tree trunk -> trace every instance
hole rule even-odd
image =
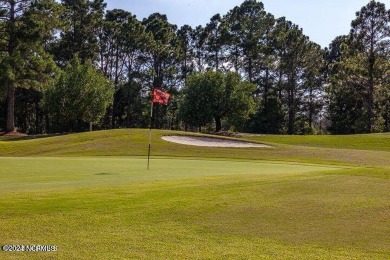
[[[270,82],[269,75],[269,69],[267,66],[266,70],[266,74],[265,87],[264,89],[265,97],[268,97],[269,85],[269,80]]]
[[[41,115],[39,105],[39,100],[35,100],[35,118],[36,116],[35,121],[35,134],[41,134]]]
[[[126,102],[126,128],[130,128],[131,116],[131,99],[130,90],[127,95]]]
[[[221,119],[222,118],[217,117],[215,118],[216,128],[216,132],[220,132],[222,128]]]
[[[119,49],[117,46],[116,50],[115,69],[115,75],[114,84],[115,88],[113,100],[112,119],[112,129],[115,129],[116,125],[115,118],[116,120],[117,112],[117,106],[118,100],[117,96],[118,96],[119,82]]]
[[[265,82],[263,98],[264,98],[264,110],[266,111],[270,111],[268,110],[269,106],[268,102],[269,96],[269,68],[266,68],[266,78]]]
[[[314,113],[314,106],[313,102],[314,104],[313,97],[313,89],[314,88],[310,87],[309,96],[309,119],[308,117],[309,128],[312,129]]]
[[[372,49],[369,60],[369,77],[367,106],[368,120],[367,125],[367,129],[370,133],[373,132],[373,124],[374,114],[373,110],[374,102],[374,72],[375,58]]]
[[[46,112],[45,117],[45,121],[46,133],[49,134],[50,134],[50,122],[48,114]]]
[[[15,130],[15,120],[14,116],[15,112],[15,87],[14,87],[11,82],[9,86],[8,85],[7,102],[7,115],[6,128],[6,132],[11,132]]]
[[[184,56],[184,67],[183,74],[184,72],[183,78],[184,76],[184,84],[186,87],[187,83],[187,49],[185,49]]]
[[[294,134],[295,115],[294,100],[294,88],[293,86],[289,86],[292,88],[288,90],[288,134],[290,135]]]
[[[248,74],[249,82],[253,83],[253,71],[252,58],[249,58],[248,65]]]
[[[112,111],[111,126],[112,129],[115,129],[116,125],[116,120],[115,120],[116,118],[117,110],[117,106],[118,100],[117,102],[118,97],[117,99],[118,94],[117,92],[117,88],[115,85],[115,91],[113,97]]]
[[[219,56],[218,49],[215,53],[215,57],[216,69],[218,72],[219,68]]]
[[[15,113],[15,106],[14,108],[15,102],[15,87],[12,81],[8,81],[7,100],[7,113],[6,128],[6,132],[11,132],[15,130],[15,121],[14,117]],[[16,47],[15,21],[15,5],[16,5],[15,1],[9,1],[10,5],[10,11],[9,9],[10,16],[9,23],[9,27],[8,29],[10,34],[9,38],[8,47],[8,53],[9,57],[13,58]],[[12,61],[11,64],[11,69],[13,69],[12,66]]]
[[[238,72],[239,69],[238,66],[239,68],[238,64],[239,56],[238,45],[235,45],[235,55],[234,53],[235,59],[234,64],[235,72],[239,73]]]
[[[288,125],[288,133],[289,135],[293,135],[294,133],[294,120],[295,122],[294,116],[294,112],[292,108],[289,108],[289,112]]]
[[[173,110],[172,114],[171,123],[170,130],[174,130],[175,128],[175,110]]]

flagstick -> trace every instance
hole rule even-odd
[[[151,137],[152,129],[152,125],[153,109],[153,104],[154,104],[152,101],[151,110],[151,114],[150,119],[149,138],[148,153],[148,157],[147,170],[149,170],[150,160],[151,143]]]

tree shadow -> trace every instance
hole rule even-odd
[[[8,136],[1,134],[0,135],[0,141],[10,142],[15,141],[32,140],[37,139],[41,139],[54,137],[61,136],[69,135],[71,133],[57,133],[55,134],[51,134],[33,135],[13,136]]]

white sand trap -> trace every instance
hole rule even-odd
[[[214,138],[201,137],[179,136],[163,136],[162,139],[166,141],[187,145],[207,147],[233,147],[248,148],[252,147],[263,148],[270,148],[272,147],[266,145],[255,143],[240,141],[222,139]]]

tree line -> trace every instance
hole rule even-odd
[[[383,3],[372,0],[357,12],[349,34],[336,37],[326,49],[310,40],[299,26],[283,17],[278,19],[265,10],[263,4],[255,0],[246,0],[223,15],[215,14],[206,25],[193,28],[187,25],[180,27],[170,23],[166,15],[155,13],[140,21],[131,12],[119,9],[107,10],[103,0],[63,0],[59,3],[53,0],[0,0],[0,129],[7,132],[16,130],[31,134],[86,131],[92,123],[95,129],[138,128],[148,127],[151,104],[151,92],[154,87],[172,94],[168,106],[154,106],[153,128],[218,131],[230,130],[257,133],[292,134],[319,134],[323,133],[344,134],[386,132],[390,130],[390,12]]]

